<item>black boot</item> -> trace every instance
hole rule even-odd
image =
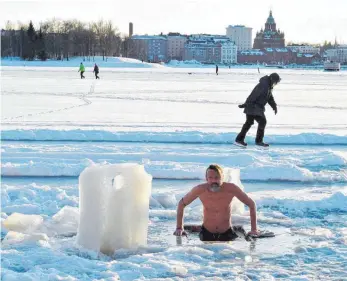
[[[254,123],[254,117],[249,115],[246,115],[246,121],[242,128],[240,133],[237,136],[235,140],[235,144],[240,146],[245,147],[247,146],[247,143],[244,142],[246,135],[249,130]]]
[[[242,140],[238,140],[236,139],[234,143],[236,145],[241,147],[245,147],[243,148],[247,147],[247,143],[246,143]]]
[[[238,144],[245,147],[246,145],[247,147],[247,143],[244,142],[247,132],[248,132],[252,125],[252,123],[246,121],[246,122],[243,126],[240,133],[237,136],[235,140],[235,144],[238,145]]]
[[[257,147],[258,146],[265,147],[269,147],[269,144],[262,142],[256,142]]]
[[[264,132],[265,134],[265,129],[261,128],[258,127],[256,138],[256,145],[264,147],[269,147],[269,144],[263,142]]]

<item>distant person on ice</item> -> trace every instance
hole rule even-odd
[[[85,68],[82,62],[80,64],[79,71],[77,72],[80,72],[81,79],[84,79],[86,77],[82,74],[85,72]]]
[[[265,111],[265,106],[268,102],[274,111],[275,115],[277,114],[277,105],[272,94],[272,91],[275,85],[277,85],[281,80],[280,76],[276,73],[273,73],[269,76],[265,76],[260,79],[259,82],[248,97],[245,103],[239,106],[239,108],[244,108],[244,112],[246,115],[246,121],[242,128],[240,133],[237,136],[235,140],[235,144],[246,148],[245,138],[247,133],[251,127],[254,123],[255,119],[258,123],[258,127],[255,141],[256,145],[267,147],[270,145],[263,142],[264,134],[267,121],[264,113]]]
[[[96,79],[100,79],[99,75],[98,77],[99,72],[99,68],[95,62],[93,73],[94,71],[95,77]]]
[[[218,75],[218,69],[219,71],[218,65],[216,65],[216,75]]]
[[[198,198],[201,200],[203,207],[203,225],[199,228],[200,232],[199,236],[201,241],[230,241],[236,239],[238,236],[236,231],[241,231],[245,233],[244,229],[241,227],[232,227],[231,220],[231,203],[235,196],[238,199],[249,207],[251,220],[251,231],[247,234],[256,236],[260,233],[257,229],[256,204],[244,191],[234,184],[225,182],[223,182],[223,169],[218,165],[210,165],[206,171],[206,183],[201,184],[196,186],[180,200],[177,209],[177,221],[176,228],[174,235],[179,236],[186,235],[183,224],[184,208]]]

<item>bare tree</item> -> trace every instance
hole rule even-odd
[[[41,53],[44,52],[49,58],[60,59],[68,59],[72,56],[82,56],[90,60],[92,56],[101,55],[105,60],[105,56],[118,55],[122,52],[122,40],[118,28],[110,21],[100,20],[96,22],[85,23],[78,20],[62,20],[55,18],[39,23],[40,35],[36,38],[32,38],[32,43],[40,37],[39,48]],[[29,26],[18,21],[16,25],[12,22],[8,22],[2,35],[1,40],[2,45],[1,56],[19,56],[23,57],[23,49],[27,52],[28,38],[27,30]]]
[[[103,61],[105,58],[105,56],[109,56],[115,54],[120,54],[121,41],[120,34],[117,27],[115,27],[111,21],[107,21],[99,20],[98,22],[94,22],[91,26],[92,30],[95,35],[96,43],[95,47],[95,51],[103,56]]]

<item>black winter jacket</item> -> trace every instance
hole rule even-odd
[[[271,83],[271,80],[269,76],[263,76],[259,81],[259,82],[248,97],[245,103],[239,106],[240,108],[244,108],[244,113],[250,115],[263,116],[264,118],[265,106],[268,102],[273,110],[277,111],[277,105],[272,94],[273,87]]]

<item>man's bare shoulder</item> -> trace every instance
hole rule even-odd
[[[201,193],[205,191],[208,186],[208,185],[207,183],[204,183],[200,184],[194,187],[193,190],[196,192]]]
[[[240,188],[236,185],[232,183],[224,182],[223,185],[224,190],[227,192],[234,193],[238,191],[239,189]]]
[[[189,200],[190,199],[194,200],[206,191],[206,184],[199,184],[191,189],[185,196],[185,198]]]

